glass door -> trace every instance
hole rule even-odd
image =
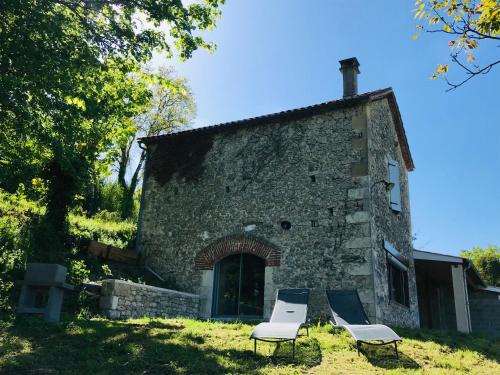
[[[215,268],[213,316],[218,317],[228,317],[251,318],[262,317],[263,313],[264,293],[264,278],[265,262],[260,258],[250,254],[236,254],[227,257],[218,262]]]

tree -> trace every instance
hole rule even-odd
[[[475,247],[470,250],[463,250],[460,255],[467,258],[471,259],[484,281],[489,285],[500,286],[500,247],[498,246],[491,245],[484,248],[479,247]]]
[[[213,28],[219,13],[218,8],[225,0],[207,0],[203,3],[184,5],[180,0],[107,0],[11,0],[0,2],[0,162],[0,185],[12,192],[20,182],[30,185],[33,179],[41,180],[46,187],[46,228],[57,236],[51,241],[37,241],[41,246],[46,242],[48,251],[63,239],[68,209],[73,198],[89,175],[99,155],[113,144],[113,137],[123,125],[120,120],[137,116],[152,94],[146,83],[134,78],[134,74],[139,74],[141,64],[149,60],[154,50],[161,50],[173,53],[171,44],[175,45],[181,58],[188,59],[197,48],[214,48],[197,35],[197,31]]]
[[[422,24],[417,25],[418,32],[414,35],[413,40],[418,37],[420,30],[430,33],[442,33],[452,38],[447,42],[451,50],[450,55],[452,62],[462,70],[465,76],[455,82],[451,82],[447,76],[449,69],[449,64],[439,64],[431,78],[443,77],[449,86],[448,91],[458,88],[473,78],[481,75],[488,74],[492,69],[500,64],[499,54],[486,63],[480,64],[476,61],[475,53],[480,46],[498,47],[500,39],[500,3],[496,0],[416,0],[415,17],[420,20],[428,20],[428,28]]]
[[[176,77],[173,68],[161,68],[151,84],[152,96],[148,104],[148,109],[133,119],[127,132],[123,132],[117,143],[117,149],[113,156],[118,168],[117,180],[122,190],[123,195],[121,212],[122,218],[131,218],[134,204],[134,195],[141,178],[141,174],[146,156],[146,150],[141,148],[136,166],[132,169],[131,162],[132,151],[138,138],[154,136],[171,131],[176,128],[189,125],[195,115],[196,109],[193,95],[185,79]],[[127,184],[126,175],[131,168],[130,182]]]

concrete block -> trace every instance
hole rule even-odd
[[[102,309],[110,310],[114,310],[117,308],[118,304],[118,297],[116,296],[101,296],[99,300],[99,307]]]
[[[67,268],[63,266],[58,264],[38,263],[28,263],[27,266],[25,278],[25,281],[34,284],[38,284],[43,283],[48,281],[64,283],[66,276],[67,272]]]
[[[112,295],[118,296],[127,297],[131,294],[131,287],[127,282],[123,282],[119,280],[115,280]]]
[[[111,295],[113,294],[114,286],[114,280],[103,280],[102,282],[101,291],[100,289],[101,296],[106,296]]]

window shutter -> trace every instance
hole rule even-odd
[[[389,160],[388,164],[389,174],[389,182],[394,184],[394,186],[390,192],[390,206],[392,210],[400,212],[401,210],[401,197],[400,174],[400,170],[399,163],[394,160]]]

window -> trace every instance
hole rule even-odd
[[[252,254],[244,253],[227,256],[215,265],[214,281],[213,316],[220,317],[245,317],[261,318],[263,314],[264,296],[265,266],[264,260]]]
[[[394,160],[388,160],[389,182],[395,185],[393,187],[390,191],[390,206],[393,211],[400,212],[401,210],[401,198],[400,175],[400,170],[399,163]]]
[[[403,305],[409,306],[408,289],[408,275],[407,271],[403,271],[399,269],[389,262],[388,265],[389,289],[390,293],[390,299]]]
[[[389,295],[390,299],[403,305],[409,306],[408,270],[409,260],[400,253],[400,252],[395,249],[393,245],[386,241],[384,241],[384,246],[386,250],[388,277]]]

